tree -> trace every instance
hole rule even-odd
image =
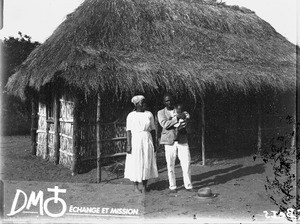
[[[0,83],[2,99],[1,112],[1,116],[2,130],[4,135],[23,134],[28,134],[30,130],[30,104],[28,101],[22,102],[19,98],[12,96],[8,95],[5,91],[5,86],[10,76],[15,72],[17,68],[28,56],[40,43],[31,41],[31,37],[27,35],[23,35],[19,31],[19,37],[16,38],[14,37],[5,38],[1,43],[2,53],[2,68],[1,81]]]
[[[41,44],[38,42],[32,42],[30,36],[26,35],[23,36],[21,32],[18,33],[20,37],[15,38],[13,37],[5,38],[3,42],[2,41],[3,59],[3,70],[2,83],[4,87],[7,82],[8,78],[12,75],[17,67],[18,66],[26,59],[33,49],[34,49]]]

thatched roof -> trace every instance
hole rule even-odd
[[[86,93],[101,92],[110,90],[120,94],[132,95],[136,92],[164,90],[187,91],[194,96],[205,92],[207,88],[213,87],[219,90],[241,90],[245,92],[252,90],[259,91],[265,87],[285,91],[294,87],[296,79],[295,74],[296,59],[295,46],[278,33],[266,22],[261,19],[251,10],[234,6],[227,6],[223,3],[218,3],[212,0],[85,0],[73,13],[69,14],[65,20],[44,43],[31,53],[27,59],[10,79],[7,86],[9,91],[15,95],[24,96],[25,90],[29,88],[39,90],[47,84],[59,80]]]

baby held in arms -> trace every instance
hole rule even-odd
[[[177,104],[176,108],[175,106],[175,111],[174,116],[176,116],[180,114],[181,116],[179,117],[181,117],[178,121],[174,126],[174,127],[179,129],[179,130],[186,127],[187,120],[190,119],[190,116],[188,112],[184,111],[184,106],[181,104]]]

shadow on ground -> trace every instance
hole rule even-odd
[[[265,169],[263,164],[259,164],[252,166],[244,167],[241,165],[235,165],[227,168],[215,170],[195,175],[192,175],[192,181],[195,189],[198,189],[202,187],[212,186],[214,185],[223,184],[234,179],[237,179],[246,176],[254,174],[260,174],[264,173]],[[154,190],[162,190],[167,189],[169,185],[168,180],[162,180],[157,182],[156,182],[149,185],[150,188]],[[183,186],[183,181],[181,176],[180,178],[176,178],[177,186]],[[211,177],[213,178],[208,178]]]

